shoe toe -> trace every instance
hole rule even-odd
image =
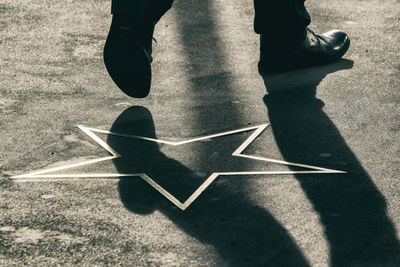
[[[337,50],[341,50],[343,49],[347,50],[349,46],[350,42],[350,40],[348,36],[345,32],[338,30],[332,30],[321,35],[330,40],[330,43],[333,49],[337,51]]]
[[[317,65],[328,64],[338,60],[346,53],[350,45],[350,40],[348,36],[345,32],[338,30],[334,30],[321,34],[316,34],[312,31],[308,29],[306,39],[300,44],[292,50],[267,50],[264,48],[261,39],[261,48],[260,59],[258,67],[261,74],[268,74],[293,70],[295,69],[308,67]]]

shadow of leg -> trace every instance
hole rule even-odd
[[[264,96],[264,101],[267,107],[272,129],[277,143],[285,160],[293,162],[306,162],[312,165],[347,171],[347,174],[324,174],[307,177],[302,175],[296,176],[306,194],[318,213],[325,228],[325,233],[330,246],[331,262],[333,266],[399,266],[400,249],[395,230],[391,221],[386,214],[386,203],[384,198],[372,181],[333,123],[322,109],[324,105],[322,101],[315,98],[316,87],[326,75],[337,70],[351,67],[352,63],[348,61],[342,61],[331,66],[321,67],[316,74],[310,69],[297,72],[298,77],[307,77],[308,82],[300,81],[301,85],[294,88],[286,85],[297,83],[299,78],[292,79],[287,73],[286,79],[292,80],[283,82],[283,87],[290,90],[281,90],[277,79],[270,86],[268,77],[264,78],[268,92],[270,88],[275,93]],[[328,155],[320,158],[319,155]]]
[[[156,190],[139,178],[133,177],[120,180],[119,187],[121,200],[128,209],[137,214],[148,214],[155,210],[160,211],[181,229],[201,242],[212,245],[226,263],[230,266],[309,266],[298,247],[284,228],[265,210],[250,202],[247,196],[246,179],[235,178],[235,186],[230,183],[215,183],[211,186],[185,211],[180,210],[162,196]],[[109,135],[107,141],[123,158],[114,160],[114,164],[120,173],[149,173],[153,176],[159,176],[161,182],[168,180],[168,186],[176,191],[177,195],[192,188],[192,184],[196,184],[204,179],[176,160],[167,157],[159,149],[159,145],[153,142],[136,141],[128,140],[119,136]],[[149,111],[143,107],[131,107],[122,113],[113,124],[111,131],[126,134],[156,138],[152,117]]]

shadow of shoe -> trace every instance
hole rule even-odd
[[[119,173],[139,173],[147,168],[148,161],[146,160],[147,155],[157,155],[159,152],[158,144],[153,142],[139,142],[135,139],[127,138],[123,138],[119,136],[109,135],[107,143],[115,149],[123,158],[114,159],[114,163],[117,167]],[[119,185],[128,190],[121,191],[120,196],[127,208],[139,214],[148,214],[154,211],[154,202],[161,199],[158,193],[143,180],[139,177],[129,177],[131,178],[121,179]],[[125,110],[116,120],[112,126],[110,132],[119,133],[141,136],[155,137],[155,130],[151,114],[146,108],[139,106],[134,106]],[[136,194],[130,194],[131,190]],[[140,170],[136,166],[141,166]]]
[[[350,60],[342,59],[332,64],[312,67],[288,72],[266,75],[262,75],[266,89],[269,94],[282,93],[295,93],[309,95],[315,94],[315,89],[322,79],[327,75],[334,72],[347,69],[352,69],[354,62]]]

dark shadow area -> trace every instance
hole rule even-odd
[[[235,182],[223,183],[214,182],[187,210],[181,211],[142,179],[135,177],[131,177],[119,181],[119,188],[121,199],[125,206],[134,213],[146,215],[158,209],[184,231],[203,243],[212,245],[228,265],[233,266],[309,266],[298,248],[287,232],[268,212],[249,201],[246,192],[242,191],[246,183],[246,179],[235,178]],[[131,140],[119,136],[109,135],[107,143],[123,156],[113,161],[119,173],[133,173],[144,172],[159,176],[157,180],[174,180],[170,183],[170,187],[175,187],[175,194],[185,193],[204,179],[176,160],[168,157],[160,151],[159,145],[155,142]],[[145,107],[135,106],[124,111],[113,124],[111,131],[120,133],[144,136],[156,138],[152,115]]]
[[[147,214],[157,209],[167,216],[184,231],[201,242],[213,246],[225,263],[231,266],[305,266],[309,265],[299,249],[286,230],[269,212],[249,201],[248,180],[235,178],[235,183],[220,183],[216,181],[183,213],[141,179],[125,179],[120,181],[119,187],[122,201],[131,211],[141,214]],[[201,129],[201,133],[210,133],[216,130],[213,125],[218,124],[230,129],[238,128],[247,125],[242,119],[242,110],[231,103],[236,99],[233,93],[233,79],[226,62],[225,51],[215,26],[214,18],[215,12],[212,1],[183,0],[174,2],[175,20],[184,49],[187,65],[181,67],[187,70],[190,81],[190,89],[193,96],[192,103],[199,103],[194,109],[193,120],[190,126],[194,129]],[[136,171],[136,166],[141,166],[140,170],[152,173],[174,190],[175,195],[184,196],[204,180],[199,174],[173,157],[169,158],[163,154],[157,144],[151,143],[128,145],[116,137],[110,136],[108,141],[115,148],[125,149],[129,159],[126,163],[114,161],[119,172]],[[111,130],[121,132],[156,137],[151,113],[142,107],[132,107],[124,112],[115,122]],[[210,161],[210,154],[208,150],[198,149],[192,152],[198,167],[206,167]],[[148,154],[148,159],[152,166],[145,163]]]
[[[143,180],[134,177],[130,179],[122,179],[119,184],[121,200],[128,209],[135,213],[144,215],[159,210],[184,231],[201,242],[213,246],[224,262],[230,266],[305,266],[309,265],[288,233],[269,212],[249,201],[246,179],[235,178],[235,183],[220,183],[216,181],[184,212],[178,209],[163,196]],[[192,129],[201,129],[201,133],[210,133],[216,130],[211,121],[230,129],[238,128],[247,125],[241,118],[242,111],[232,103],[235,98],[233,94],[233,78],[227,67],[224,48],[216,30],[213,14],[215,14],[211,1],[183,0],[175,2],[174,7],[176,14],[175,18],[186,58],[187,66],[180,66],[188,72],[193,103],[199,103],[192,114],[195,118],[191,124]],[[177,157],[166,156],[159,148],[167,148],[152,142],[139,142],[116,136],[109,135],[107,142],[124,157],[113,162],[120,173],[147,173],[183,201],[204,179],[203,175],[181,163]],[[152,116],[145,107],[131,107],[122,113],[113,124],[111,131],[150,137],[156,137]],[[210,162],[210,151],[200,148],[192,151],[198,167],[207,167]],[[223,152],[228,151],[230,143]],[[241,167],[246,167],[244,162]]]
[[[347,174],[296,175],[305,193],[320,216],[330,248],[330,257],[332,266],[400,266],[400,249],[394,226],[386,213],[386,203],[384,198],[372,181],[331,120],[323,111],[324,103],[316,97],[316,88],[325,76],[336,71],[353,67],[353,61],[343,60],[334,64],[292,73],[293,77],[303,77],[290,80],[290,72],[285,79],[278,76],[263,76],[269,94],[264,97],[264,101],[267,107],[272,129],[279,148],[285,160],[293,162],[305,162],[312,165],[347,171]]]

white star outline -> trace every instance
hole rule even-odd
[[[104,157],[38,171],[10,177],[18,182],[47,181],[59,181],[83,179],[93,178],[116,179],[120,177],[140,177],[175,205],[182,210],[187,209],[214,180],[220,176],[251,175],[280,175],[303,174],[342,173],[347,172],[337,170],[279,160],[258,156],[241,154],[270,124],[261,124],[261,125],[238,129],[176,142],[153,138],[119,133],[78,125],[77,127],[81,130],[112,155]],[[175,146],[181,145],[203,140],[245,132],[254,131],[232,154],[232,156],[279,164],[304,168],[309,169],[304,171],[252,171],[230,172],[214,172],[201,184],[199,188],[190,195],[187,200],[182,203],[145,173],[134,173],[130,174],[118,173],[92,173],[70,174],[47,174],[49,173],[96,163],[114,159],[121,157],[113,148],[94,133],[99,133],[143,140]]]

